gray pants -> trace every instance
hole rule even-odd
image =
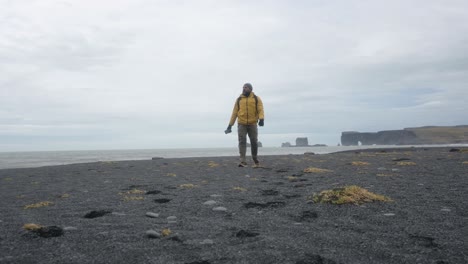
[[[244,125],[238,124],[238,137],[239,145],[240,161],[242,162],[246,162],[247,134],[249,137],[251,146],[251,150],[252,158],[255,163],[258,163],[257,155],[258,151],[258,133],[257,124],[249,125]]]

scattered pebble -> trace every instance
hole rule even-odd
[[[64,227],[63,230],[66,231],[73,231],[78,230],[78,228],[70,226],[66,227]]]
[[[442,208],[441,211],[448,212],[450,212],[452,210],[448,208]]]
[[[157,213],[147,212],[145,215],[151,218],[158,218],[159,216],[159,214]]]
[[[423,183],[419,183],[418,186],[424,186],[424,184]]]
[[[214,244],[214,241],[210,239],[206,239],[202,241],[201,240],[200,244],[205,245],[209,245]]]
[[[216,211],[223,212],[227,211],[227,208],[223,207],[216,207],[211,210]]]
[[[222,197],[222,195],[217,194],[213,194],[209,196],[213,198]]]
[[[387,169],[383,167],[380,167],[376,170],[383,171],[387,170]]]
[[[391,171],[396,172],[400,171],[399,170],[399,169],[394,168],[392,169],[391,170]]]
[[[167,220],[170,221],[176,221],[177,219],[177,217],[175,216],[171,216],[167,217]]]
[[[210,206],[216,204],[217,202],[213,200],[210,200],[203,203],[205,205],[209,205]]]
[[[115,212],[110,213],[113,215],[120,216],[125,216],[126,214],[125,213]]]
[[[147,232],[145,233],[147,237],[152,238],[161,238],[161,234],[158,232],[154,230],[147,230],[149,231],[145,231]]]
[[[395,214],[393,213],[386,213],[382,215],[386,216],[395,216]]]

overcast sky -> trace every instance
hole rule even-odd
[[[307,136],[310,143],[339,144],[342,131],[372,132],[430,125],[468,125],[468,1],[446,0],[397,1],[377,0],[333,1],[317,0],[305,1],[141,0],[0,0],[0,151],[229,147],[237,146],[237,133],[224,135],[235,102],[245,82],[252,83],[254,92],[263,99],[265,110],[265,126],[259,129],[259,140],[266,146],[280,146],[282,142],[295,142],[296,137]]]

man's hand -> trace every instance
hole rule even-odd
[[[260,119],[258,124],[260,125],[258,126],[264,126],[264,119]]]
[[[227,129],[223,132],[225,132],[225,134],[231,133],[233,131],[231,130],[232,126],[230,125],[228,125]]]

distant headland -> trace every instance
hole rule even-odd
[[[364,132],[348,131],[342,132],[341,139],[341,144],[344,146],[369,145],[415,145],[438,144],[468,144],[468,125],[461,125],[459,126],[430,126],[409,128],[405,128],[401,130],[393,130],[374,132]]]

